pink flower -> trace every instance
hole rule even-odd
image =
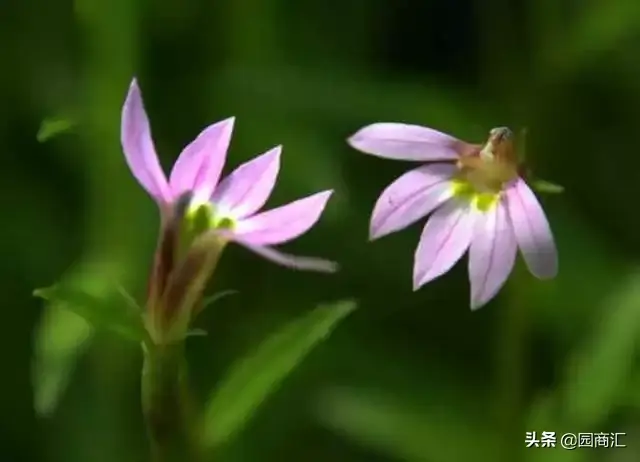
[[[189,144],[185,147],[174,164],[168,180],[162,170],[153,143],[150,126],[136,79],[131,82],[122,113],[121,140],[126,160],[134,177],[160,206],[164,221],[169,222],[163,235],[167,237],[167,258],[162,253],[162,264],[167,267],[173,267],[171,259],[176,237],[170,234],[173,217],[184,199],[189,200],[184,211],[188,217],[205,208],[210,219],[210,227],[226,239],[238,243],[263,257],[282,265],[305,270],[331,272],[336,270],[335,263],[316,258],[292,256],[281,252],[272,247],[292,240],[305,233],[317,223],[331,195],[331,190],[320,192],[268,211],[257,213],[265,204],[275,185],[280,166],[281,147],[276,147],[239,167],[225,179],[219,183],[234,125],[234,117],[208,126]],[[167,270],[161,271],[165,280]]]
[[[413,276],[414,291],[450,270],[465,252],[469,249],[469,276],[471,287],[471,309],[480,308],[496,295],[513,269],[518,246],[531,273],[541,279],[554,277],[557,273],[557,252],[551,230],[542,208],[531,189],[518,174],[510,130],[503,128],[493,129],[485,146],[470,144],[430,128],[396,123],[376,123],[363,128],[349,139],[350,145],[363,152],[382,157],[403,160],[435,162],[421,166],[404,174],[385,189],[377,201],[371,219],[370,236],[372,240],[402,229],[432,213],[424,228],[415,254]]]

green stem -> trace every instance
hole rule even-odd
[[[184,343],[165,345],[156,345],[150,348],[145,348],[144,363],[142,375],[142,398],[143,412],[150,441],[152,462],[163,462],[191,460],[198,460],[198,452],[193,435],[188,402],[187,371],[186,362],[184,356]]]

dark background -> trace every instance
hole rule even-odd
[[[0,3],[0,144],[2,158],[0,250],[2,309],[0,407],[0,461],[145,461],[146,443],[139,408],[140,349],[109,334],[95,333],[75,315],[44,305],[30,293],[66,275],[99,292],[115,277],[137,295],[142,295],[159,225],[156,207],[128,172],[119,143],[120,111],[131,77],[139,77],[158,150],[167,170],[182,149],[205,125],[232,115],[238,117],[226,171],[278,144],[284,144],[283,165],[272,205],[328,188],[337,190],[318,226],[286,250],[337,259],[344,267],[336,277],[281,269],[236,247],[227,252],[210,290],[235,289],[241,293],[218,303],[198,320],[210,335],[189,340],[189,358],[197,391],[203,399],[228,366],[276,327],[322,302],[353,296],[361,305],[260,408],[248,426],[213,461],[465,462],[470,461],[640,461],[640,362],[640,292],[638,215],[640,99],[640,3],[628,0],[586,1],[536,0],[346,0],[339,2],[284,0],[157,1],[117,0],[5,0]],[[492,126],[528,127],[527,158],[538,176],[564,185],[564,194],[541,197],[560,248],[560,274],[553,282],[539,282],[520,264],[500,296],[478,312],[470,312],[466,262],[414,294],[411,290],[412,257],[420,231],[419,225],[374,243],[367,243],[368,219],[378,193],[412,164],[369,157],[349,148],[344,139],[361,127],[377,121],[417,122],[480,143]],[[524,449],[524,432],[623,432],[626,449]],[[73,130],[40,144],[35,137],[42,120],[53,116],[75,121]]]

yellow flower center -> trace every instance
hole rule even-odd
[[[501,193],[499,192],[481,192],[476,189],[473,184],[463,179],[454,179],[452,187],[454,196],[470,203],[478,210],[482,212],[486,212],[496,205],[500,197]]]

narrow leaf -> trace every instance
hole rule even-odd
[[[115,300],[114,294],[104,297],[97,297],[69,284],[57,284],[51,287],[34,290],[34,296],[42,298],[78,315],[97,328],[105,328],[135,341],[146,341],[147,335],[140,313],[132,311],[129,301]],[[119,293],[118,298],[122,296]]]
[[[637,340],[640,334],[640,271],[636,271],[623,283],[624,287],[602,306],[602,319],[597,325],[597,329],[584,351],[581,351],[570,366],[565,387],[565,412],[569,423],[579,425],[598,426],[608,415],[630,377],[637,349]]]
[[[187,332],[186,337],[199,337],[206,336],[208,335],[207,331],[206,331],[202,329],[192,329]]]
[[[48,118],[43,121],[37,133],[37,140],[42,143],[45,142],[54,137],[65,132],[69,131],[76,126],[76,123],[73,119],[65,117],[51,117],[53,118]]]
[[[44,312],[35,332],[34,339],[34,358],[31,368],[32,384],[34,396],[34,407],[37,414],[43,417],[48,417],[54,412],[60,399],[67,387],[79,356],[84,353],[87,344],[93,333],[92,327],[83,319],[72,312],[59,308],[53,303]]]
[[[235,290],[225,290],[205,298],[202,303],[202,307],[201,310],[203,310],[210,305],[214,304],[218,302],[222,299],[227,297],[239,293]]]
[[[115,282],[114,284],[117,291],[122,297],[125,302],[129,307],[132,313],[138,313],[142,314],[144,310],[138,303],[132,295],[119,283]]]
[[[203,425],[204,444],[209,447],[217,446],[228,441],[246,422],[256,411],[260,405],[301,362],[312,349],[330,334],[339,322],[355,309],[356,305],[353,301],[344,301],[329,305],[322,305],[300,318],[289,323],[264,341],[248,356],[238,361],[211,396],[206,408]]]
[[[572,431],[602,427],[620,401],[632,376],[638,337],[640,332],[640,271],[636,270],[613,292],[611,297],[602,304],[600,310],[602,318],[594,325],[595,329],[592,336],[568,363],[563,383],[557,390],[540,399],[531,411],[528,428],[552,428],[559,430]],[[555,460],[579,460],[567,454],[564,458]],[[568,453],[581,453],[578,451],[564,451]],[[548,460],[541,454],[539,460]]]
[[[336,432],[361,445],[399,461],[416,462],[451,462],[496,460],[499,449],[499,442],[493,429],[486,419],[476,421],[468,415],[458,413],[455,409],[457,403],[448,401],[449,396],[439,396],[439,401],[436,405],[425,406],[396,393],[388,393],[374,392],[369,389],[333,389],[322,394],[318,408],[318,416],[323,423]]]
[[[532,187],[537,191],[542,193],[557,194],[564,192],[564,187],[544,180],[539,179],[531,180]]]
[[[46,303],[39,323],[34,333],[34,357],[31,367],[31,373],[35,411],[41,416],[49,416],[54,412],[70,381],[79,357],[84,354],[94,333],[94,329],[86,320],[64,307],[64,302],[52,300]],[[64,285],[78,288],[98,299],[108,296],[112,288],[105,280],[104,275],[110,272],[109,266],[93,261],[87,261],[62,278]],[[52,292],[44,290],[41,295],[53,296]]]

